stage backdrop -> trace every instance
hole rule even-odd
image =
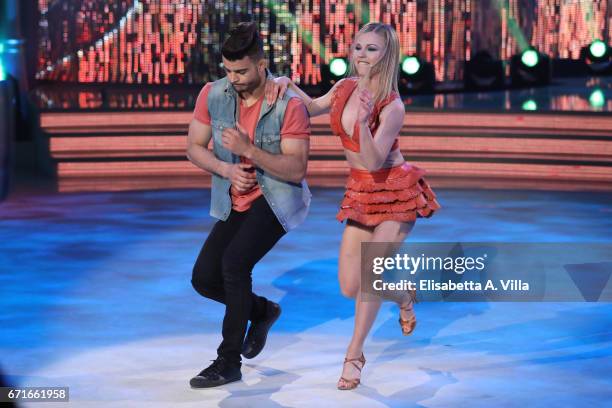
[[[607,0],[469,0],[305,1],[134,0],[38,0],[37,79],[87,83],[98,82],[157,84],[177,83],[198,84],[223,76],[220,64],[220,47],[228,30],[237,22],[253,20],[259,24],[273,72],[290,74],[302,84],[315,85],[321,80],[321,71],[333,56],[346,56],[353,34],[366,21],[380,21],[393,25],[399,34],[403,55],[416,54],[434,63],[438,81],[462,79],[462,62],[481,49],[488,50],[493,56],[506,60],[519,50],[531,44],[555,58],[578,58],[581,47],[596,39],[610,40],[612,33],[611,10]]]

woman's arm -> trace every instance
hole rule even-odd
[[[402,128],[405,111],[404,106],[401,101],[397,99],[385,107],[380,114],[380,124],[373,138],[368,125],[368,120],[371,114],[372,108],[372,102],[367,90],[360,93],[360,105],[357,119],[359,128],[360,150],[360,154],[364,165],[368,171],[375,171],[381,169],[387,158],[395,140],[398,136]]]
[[[335,89],[342,80],[337,82],[325,95],[317,98],[312,98],[301,89],[287,77],[283,76],[275,79],[274,81],[267,81],[265,90],[267,101],[269,105],[273,104],[278,98],[282,98],[288,88],[292,89],[303,101],[308,111],[310,117],[326,113],[329,111],[331,104],[331,98]]]

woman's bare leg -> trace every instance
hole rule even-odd
[[[360,261],[359,261],[350,277],[353,285],[357,284],[356,308],[354,330],[353,335],[348,347],[346,356],[350,359],[359,357],[362,353],[365,340],[373,324],[381,305],[382,300],[378,297],[374,297],[370,296],[366,302],[362,298],[363,296],[360,285],[361,281]],[[371,242],[402,242],[414,226],[414,222],[408,223],[404,223],[393,221],[387,221],[376,226],[369,240]],[[359,378],[360,374],[359,370],[352,364],[345,364],[343,370],[342,377],[349,379],[355,378]]]
[[[370,241],[374,231],[374,227],[367,227],[349,220],[346,225],[343,234],[340,248],[338,276],[340,286],[342,294],[346,297],[355,299],[360,289],[360,271],[361,243]]]

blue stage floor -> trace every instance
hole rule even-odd
[[[609,406],[612,399],[612,304],[604,303],[420,303],[415,307],[419,323],[413,336],[402,338],[397,321],[397,306],[384,304],[365,348],[367,362],[360,387],[351,393],[334,389],[352,327],[353,301],[341,297],[337,280],[337,254],[343,226],[333,218],[343,192],[338,189],[315,189],[312,209],[306,224],[284,237],[254,270],[255,291],[281,303],[284,311],[261,355],[243,365],[243,381],[212,390],[191,390],[188,379],[210,363],[219,342],[223,307],[199,296],[190,286],[191,268],[213,222],[208,215],[209,191],[203,190],[75,194],[16,194],[0,205],[0,299],[1,317],[0,364],[8,381],[19,386],[70,386],[70,406],[155,407],[259,406],[284,407],[341,406],[359,407],[537,406],[548,407]],[[428,241],[545,242],[612,242],[612,193],[576,193],[515,191],[437,190],[443,209],[431,219],[419,220],[408,240]]]

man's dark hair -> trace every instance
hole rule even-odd
[[[243,22],[234,27],[230,32],[222,47],[222,56],[231,61],[239,60],[247,56],[251,58],[252,60],[257,61],[264,57],[263,42],[257,30],[255,23],[251,22]]]

